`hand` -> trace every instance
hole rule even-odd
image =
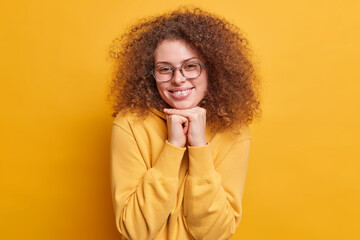
[[[172,116],[177,116],[185,118],[188,120],[188,126],[186,127],[187,133],[186,132],[188,143],[189,141],[190,146],[198,147],[199,146],[203,146],[207,145],[205,130],[206,128],[206,111],[204,108],[198,107],[193,107],[195,108],[181,110],[177,109],[164,109],[164,111],[167,115]]]
[[[170,115],[166,114],[167,125],[168,133],[168,142],[175,146],[181,147],[185,147],[186,142],[187,140],[187,136],[186,136],[188,129],[188,119],[185,117],[177,115]]]

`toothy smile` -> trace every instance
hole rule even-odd
[[[190,88],[190,89],[183,90],[173,91],[170,90],[171,93],[178,95],[185,95],[186,94],[194,88]]]
[[[187,89],[189,90],[179,91],[173,92],[173,93],[178,95],[183,94],[184,94],[190,91],[192,89]]]

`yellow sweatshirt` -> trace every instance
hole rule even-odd
[[[167,129],[165,115],[153,109],[145,120],[138,120],[132,115],[122,116],[118,114],[113,123],[111,145],[111,173],[112,195],[117,227],[124,239],[156,239],[183,240],[192,239],[217,240],[231,238],[239,224],[242,213],[241,204],[248,162],[251,138],[249,127],[244,127],[239,135],[227,132],[214,134],[207,129],[206,134],[208,145],[200,147],[189,147],[182,148],[174,146],[167,141]]]

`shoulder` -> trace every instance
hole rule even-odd
[[[251,137],[250,127],[247,125],[246,125],[238,128],[222,132],[216,134],[216,137],[220,139],[225,142],[229,145],[235,144],[244,140],[249,139],[250,141]]]
[[[132,123],[136,120],[136,118],[135,114],[127,113],[123,113],[119,112],[114,119],[112,123],[113,125],[114,126],[119,127],[125,131],[129,133],[131,133],[131,127]]]
[[[116,116],[113,121],[113,124],[121,126],[126,125],[128,124],[129,120],[130,120],[135,116],[131,116],[133,115],[127,113],[123,114],[124,113],[119,112]]]
[[[236,135],[238,135],[237,139],[238,141],[242,141],[246,139],[251,139],[251,136],[250,127],[247,125],[239,129],[239,133]]]
[[[126,131],[132,132],[135,128],[136,129],[138,130],[143,128],[146,129],[152,129],[159,125],[162,126],[164,123],[165,119],[150,111],[149,111],[147,115],[142,117],[137,115],[136,113],[118,113],[113,121],[113,125],[117,126],[121,128]]]
[[[233,129],[221,132],[218,132],[211,136],[209,136],[210,142],[213,146],[214,147],[218,147],[222,149],[224,149],[231,148],[239,143],[243,142],[245,140],[251,140],[251,137],[250,128],[247,124],[246,126],[242,126],[238,128]]]

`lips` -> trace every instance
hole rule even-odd
[[[179,87],[177,88],[172,88],[168,90],[170,92],[175,93],[173,92],[185,91],[193,89],[195,87]]]
[[[194,88],[194,87],[190,88],[174,88],[170,90],[168,90],[168,91],[173,98],[180,100],[185,98],[190,95]]]
[[[170,92],[178,95],[182,94],[186,94],[188,92],[192,90],[192,88],[184,90],[180,90],[174,91],[170,90]]]

